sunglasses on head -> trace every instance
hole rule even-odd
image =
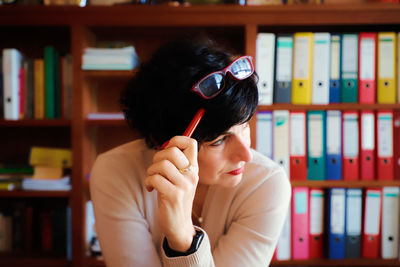
[[[212,72],[201,79],[192,87],[191,91],[195,92],[205,99],[210,99],[216,96],[224,89],[225,85],[225,79],[226,73],[230,73],[233,78],[237,80],[243,80],[251,76],[254,72],[254,67],[251,56],[242,56],[235,60],[225,68],[219,71]],[[204,108],[200,108],[197,112],[187,128],[183,134],[183,136],[191,137],[191,136],[199,123],[205,112]],[[169,141],[163,144],[161,148],[165,148]]]
[[[243,80],[251,76],[254,72],[254,68],[251,56],[243,56],[238,58],[225,68],[219,71],[212,72],[201,79],[192,87],[191,91],[199,94],[202,98],[206,99],[210,99],[214,97],[220,93],[224,89],[225,85],[225,79],[226,73],[230,73],[233,78],[237,80]]]

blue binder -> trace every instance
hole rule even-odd
[[[329,98],[329,102],[332,103],[340,103],[341,93],[341,82],[340,78],[341,68],[341,34],[332,34],[331,37],[331,70],[330,81]],[[332,69],[335,68],[337,69]]]
[[[345,259],[345,222],[346,200],[346,190],[343,188],[328,188],[327,215],[327,223],[326,221],[327,229],[327,257],[330,259]]]
[[[326,156],[326,180],[342,180],[342,139],[341,134],[342,130],[342,120],[341,111],[335,110],[328,110],[326,113],[326,137],[327,141]]]

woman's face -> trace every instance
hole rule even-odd
[[[227,132],[210,142],[206,142],[201,145],[198,155],[199,173],[199,182],[208,185],[219,185],[227,187],[235,187],[241,180],[245,163],[251,160],[252,156],[250,150],[250,128],[247,122],[240,125],[236,125],[230,128]]]

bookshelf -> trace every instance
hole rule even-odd
[[[278,33],[304,31],[348,32],[353,31],[398,31],[400,24],[400,5],[388,4],[367,4],[341,5],[330,5],[261,6],[211,5],[186,7],[152,6],[141,5],[104,7],[38,6],[20,6],[14,5],[0,6],[0,48],[15,47],[31,57],[38,57],[46,44],[52,44],[63,53],[71,53],[73,65],[72,120],[31,120],[9,121],[0,120],[0,161],[10,157],[16,159],[27,158],[29,148],[32,144],[54,146],[72,147],[74,162],[72,173],[72,193],[42,192],[0,192],[0,199],[38,199],[51,200],[55,198],[66,198],[72,209],[72,261],[45,255],[33,258],[27,257],[20,258],[12,254],[0,254],[0,262],[8,266],[105,266],[102,261],[86,256],[85,237],[85,202],[89,197],[87,178],[96,155],[113,147],[138,137],[138,134],[128,129],[123,120],[87,120],[86,115],[91,112],[118,112],[117,98],[121,89],[135,71],[82,71],[81,66],[81,58],[85,47],[94,45],[100,41],[133,41],[140,60],[146,60],[159,45],[170,38],[184,32],[207,32],[220,41],[227,43],[239,52],[251,55],[255,58],[257,33],[262,32],[273,32]],[[377,104],[369,105],[345,104],[305,106],[297,105],[276,104],[271,106],[259,106],[259,110],[329,110],[400,109],[400,104],[385,105]],[[333,261],[325,259],[316,260],[273,262],[272,266],[398,266],[398,261],[376,260]],[[389,185],[400,186],[400,182],[353,182],[297,181],[292,186],[324,187],[364,187]],[[252,133],[252,147],[256,146],[255,119],[251,121]]]

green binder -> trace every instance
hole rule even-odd
[[[341,55],[341,103],[358,103],[358,33],[348,33],[342,35],[342,41],[341,48],[342,46]]]
[[[325,180],[326,172],[325,170],[326,166],[326,140],[325,136],[326,128],[326,116],[324,111],[308,111],[307,114],[307,163],[308,167],[307,174],[307,180]]]

